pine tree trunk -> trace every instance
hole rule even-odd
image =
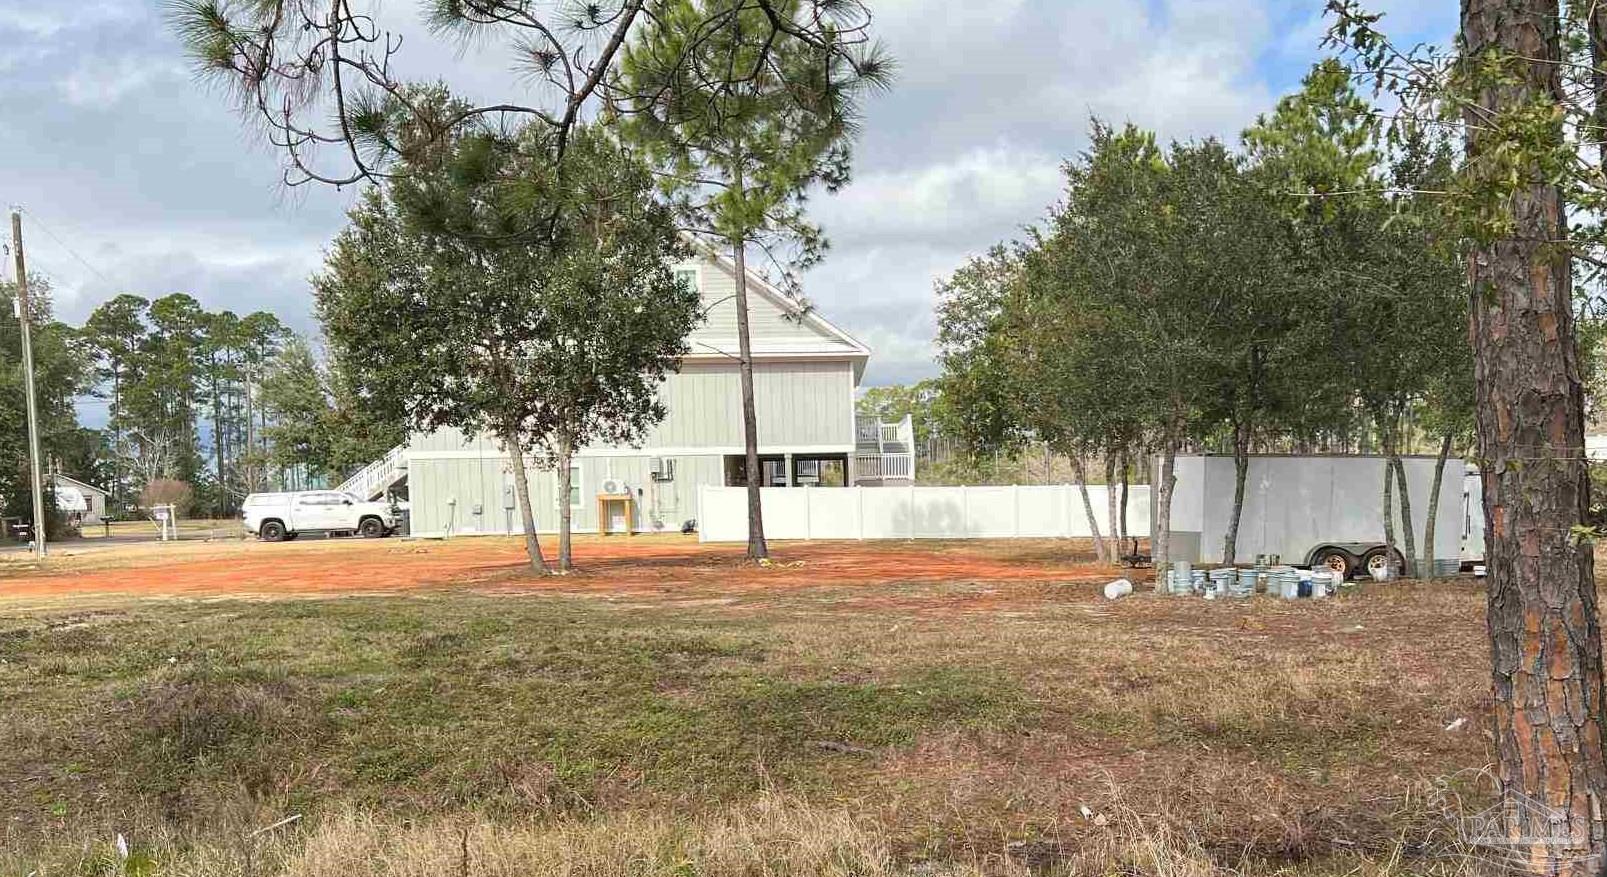
[[[1442,438],[1440,449],[1437,456],[1426,514],[1424,534],[1424,543],[1420,573],[1425,576],[1435,576],[1437,516],[1443,484],[1444,469],[1452,446],[1453,436],[1448,431]]]
[[[1236,559],[1238,531],[1242,514],[1249,463],[1249,429],[1241,424],[1234,424],[1233,448],[1235,468],[1235,487],[1232,507],[1226,528],[1222,558],[1222,564],[1233,565]]]
[[[546,574],[550,572],[541,552],[531,500],[523,449],[514,430],[503,430],[502,438],[514,478],[527,552],[531,569],[539,574]]]
[[[1475,355],[1476,421],[1486,523],[1487,611],[1491,649],[1495,740],[1508,834],[1528,874],[1598,875],[1606,862],[1602,813],[1607,807],[1607,765],[1602,740],[1603,702],[1602,646],[1590,542],[1575,539],[1572,529],[1587,520],[1589,485],[1583,454],[1583,398],[1574,325],[1570,257],[1556,242],[1567,237],[1566,209],[1559,190],[1531,168],[1525,186],[1506,198],[1512,212],[1508,236],[1479,246],[1469,257],[1471,336]],[[1467,113],[1467,152],[1472,162],[1510,145],[1485,128],[1485,120],[1542,100],[1560,102],[1558,0],[1463,0],[1462,39],[1470,57],[1492,49],[1503,53],[1519,75],[1481,91]]]
[[[1158,484],[1154,487],[1156,505],[1155,520],[1156,524],[1153,535],[1153,561],[1156,575],[1153,589],[1158,593],[1165,593],[1167,585],[1166,579],[1170,561],[1170,520],[1173,496],[1176,481],[1175,464],[1178,442],[1169,429],[1164,445],[1162,464]]]
[[[1077,487],[1080,493],[1086,517],[1088,521],[1094,543],[1095,556],[1103,561],[1107,556],[1105,544],[1093,507],[1087,486],[1085,461],[1080,454],[1072,454],[1071,459]]]
[[[1403,575],[1408,578],[1418,578],[1418,571],[1416,565],[1416,534],[1415,521],[1412,512],[1409,485],[1401,458],[1397,450],[1390,463],[1395,472],[1395,480],[1398,488],[1402,521],[1403,563]]]
[[[737,235],[730,240],[735,265],[736,283],[735,296],[739,350],[739,365],[744,447],[747,473],[747,494],[749,533],[747,557],[755,561],[769,557],[762,520],[761,492],[762,474],[759,466],[757,427],[753,381],[753,364],[750,339],[746,275],[745,240]]]
[[[1108,561],[1113,565],[1121,563],[1121,541],[1119,515],[1120,505],[1116,482],[1116,454],[1108,449],[1104,455],[1105,490],[1106,496],[1108,532],[1110,536],[1108,544]]]
[[[572,489],[571,461],[573,456],[571,442],[566,438],[560,438],[557,456],[559,526],[558,543],[558,567],[561,572],[568,572],[572,570],[572,507],[569,499]],[[599,531],[603,523],[599,521]]]

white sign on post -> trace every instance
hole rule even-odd
[[[174,505],[168,504],[151,507],[153,519],[157,524],[159,531],[159,539],[164,542],[176,539],[177,534],[176,527],[176,509]]]

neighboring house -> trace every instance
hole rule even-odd
[[[52,473],[48,477],[57,499],[57,507],[71,517],[75,517],[82,525],[100,525],[106,518],[108,492],[101,488],[82,482],[60,473]]]
[[[530,486],[539,530],[556,530],[560,500],[572,505],[574,529],[583,532],[598,529],[598,498],[605,486],[627,488],[634,501],[633,529],[671,531],[696,518],[699,485],[743,485],[746,480],[737,351],[734,265],[708,251],[675,269],[699,290],[708,319],[689,336],[690,351],[659,390],[668,413],[639,447],[586,447],[575,456],[571,496],[558,498],[556,472],[531,470]],[[914,483],[913,434],[909,420],[888,424],[855,416],[855,394],[871,351],[814,310],[802,310],[794,300],[750,272],[748,285],[761,477],[764,486],[836,486]],[[339,487],[367,499],[404,487],[411,513],[411,533],[422,535],[510,533],[520,528],[512,474],[500,444],[494,438],[446,430],[416,435]],[[622,504],[609,508],[610,517],[622,517]]]

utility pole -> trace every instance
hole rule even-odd
[[[15,309],[20,325],[25,387],[33,509],[33,533],[36,558],[43,559],[46,554],[45,518],[40,460],[40,449],[33,359],[31,349],[31,316],[26,269],[22,241],[21,211],[14,209],[11,216],[12,236],[15,263],[16,287]]]
[[[260,459],[255,457],[255,438],[253,404],[253,388],[254,368],[249,354],[245,360],[244,376],[245,434],[245,453],[243,457],[247,464],[243,469],[246,479],[245,489],[248,494],[259,489],[262,466]]]

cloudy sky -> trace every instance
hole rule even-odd
[[[832,239],[831,255],[805,278],[806,292],[821,310],[875,349],[866,384],[907,382],[932,375],[933,283],[968,257],[1038,219],[1059,194],[1059,163],[1084,147],[1089,116],[1141,124],[1174,138],[1216,135],[1230,138],[1293,86],[1321,52],[1321,0],[872,0],[877,30],[901,65],[896,87],[870,104],[853,184],[839,195],[817,199],[812,209]],[[163,20],[161,0],[85,0],[73,4],[0,0],[0,204],[24,207],[30,265],[53,280],[59,316],[76,324],[99,302],[123,290],[151,297],[184,290],[214,309],[271,310],[300,330],[313,333],[308,282],[352,195],[321,187],[287,191],[279,186],[278,158],[245,129],[220,95],[198,84]],[[386,23],[412,34],[402,53],[410,73],[446,78],[471,95],[501,97],[522,86],[495,45],[464,52],[434,42],[414,23],[414,0],[384,0]],[[1455,24],[1455,0],[1375,0],[1370,7],[1387,13],[1386,28],[1406,41],[1446,39]]]

